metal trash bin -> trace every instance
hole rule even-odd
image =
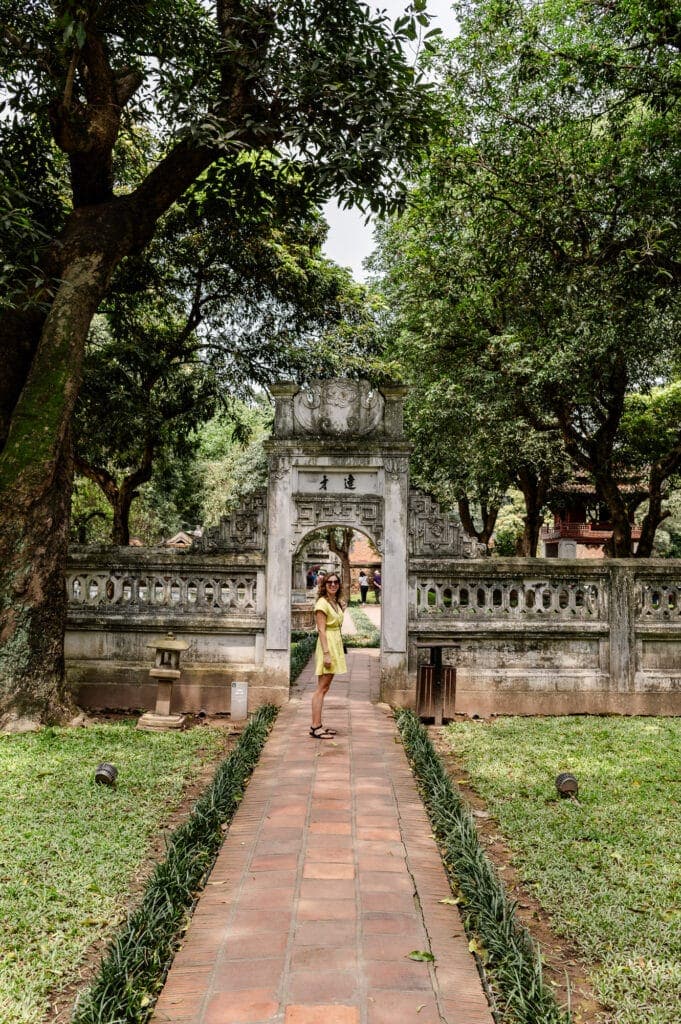
[[[418,666],[416,698],[416,713],[420,719],[432,719],[435,725],[441,725],[443,721],[452,719],[455,713],[456,695],[456,665],[442,665],[442,651],[444,647],[451,649],[459,649],[460,644],[446,643],[439,644],[424,642],[417,644],[417,648],[428,648],[430,652],[430,663]]]

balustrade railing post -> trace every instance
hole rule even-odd
[[[634,566],[618,564],[613,561],[610,566],[609,639],[610,680],[612,687],[622,691],[633,690],[636,670],[635,641],[634,575],[635,570]]]

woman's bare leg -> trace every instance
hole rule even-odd
[[[318,681],[317,688],[312,697],[312,727],[316,728],[321,725],[324,700],[333,679],[333,673],[318,675]]]

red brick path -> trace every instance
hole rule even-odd
[[[368,694],[376,689],[378,667],[377,652],[356,650],[348,654],[349,674],[335,680],[326,703],[326,722],[339,730],[334,741],[316,741],[308,737],[309,693],[314,680],[308,665],[295,698],[281,711],[223,847],[158,1002],[152,1024],[476,1024],[494,1024],[456,908],[439,902],[450,893],[426,815],[389,713],[369,703]],[[435,964],[407,959],[412,950],[431,950]]]

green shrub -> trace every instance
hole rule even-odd
[[[299,630],[292,631],[291,638],[290,673],[291,684],[297,679],[309,660],[316,646],[317,637],[317,633]]]

